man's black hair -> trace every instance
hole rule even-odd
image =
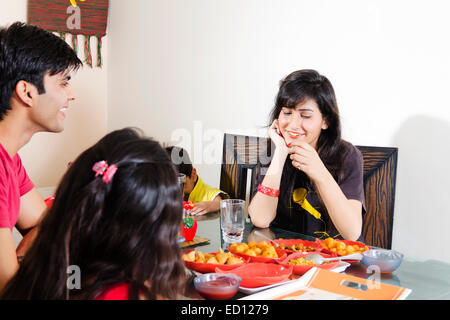
[[[44,77],[47,73],[52,76],[67,71],[77,70],[83,64],[73,50],[68,44],[57,36],[36,26],[31,25],[20,22],[16,22],[8,27],[0,28],[0,119],[1,121],[11,108],[10,101],[16,86],[19,81],[23,80],[33,84],[37,87],[39,94],[45,93],[43,81]]]

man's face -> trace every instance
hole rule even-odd
[[[68,71],[51,76],[46,73],[43,80],[45,91],[43,94],[35,95],[31,115],[32,122],[37,126],[37,131],[54,132],[61,132],[64,128],[64,120],[66,116],[66,112],[69,106],[69,101],[75,100],[70,83],[70,73]]]

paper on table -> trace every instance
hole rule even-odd
[[[286,284],[244,297],[243,300],[301,300],[310,299],[317,300],[328,299],[332,300],[339,299],[383,300],[403,300],[411,293],[410,289],[405,288],[348,275],[329,271],[324,269],[312,268],[303,276]]]

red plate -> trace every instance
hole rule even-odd
[[[216,267],[215,272],[220,273],[232,273],[238,276],[242,279],[240,286],[248,288],[255,288],[269,285],[281,282],[287,280],[292,273],[293,266],[284,266],[279,264],[265,263],[247,263],[249,264],[242,265],[238,268],[231,270],[224,270],[220,267]]]
[[[334,239],[335,241],[342,242],[347,246],[350,245],[356,245],[362,248],[366,247],[367,246],[363,243],[358,241],[342,240],[338,239]],[[322,243],[326,240],[322,240],[316,239],[316,243],[317,241],[322,247],[323,248],[321,252],[324,253],[331,254],[335,254],[338,256],[343,256],[323,247]],[[352,263],[359,262],[359,260],[347,260],[345,259],[341,261],[347,261],[345,262]]]
[[[278,256],[278,258],[271,258],[259,256],[253,256],[245,254],[238,253],[231,251],[228,247],[228,251],[232,252],[234,255],[239,256],[243,258],[248,260],[249,262],[262,263],[277,263],[277,261],[280,261],[286,258],[287,254],[285,250],[277,248],[275,248],[275,250]]]
[[[213,273],[215,272],[215,268],[219,266],[221,268],[224,270],[232,270],[237,268],[243,265],[243,264],[222,265],[222,264],[200,263],[199,262],[187,261],[183,260],[185,265],[188,269],[202,273]],[[245,259],[234,254],[232,254],[244,262],[245,265],[249,261]],[[213,255],[217,254],[217,252],[216,252],[212,252],[214,253],[209,253]],[[190,250],[191,251],[195,249]]]
[[[323,269],[332,269],[339,265],[340,261],[335,261],[328,263],[327,263],[320,265],[290,265],[287,263],[291,260],[297,259],[301,257],[305,257],[314,253],[306,253],[298,252],[290,255],[285,259],[283,261],[279,262],[278,263],[284,266],[292,266],[293,268],[293,273],[298,275],[302,275],[308,271],[312,268],[315,267]],[[329,258],[335,256],[336,256],[336,254],[332,255],[321,253],[317,253],[319,254],[325,258]]]
[[[286,247],[294,245],[300,244],[306,247],[316,248],[315,249],[314,251],[306,251],[309,252],[320,252],[323,248],[321,244],[315,241],[311,241],[299,239],[278,239],[273,241],[277,243],[280,245],[285,245]],[[300,251],[295,251],[288,249],[283,249],[288,253],[286,254],[290,254],[296,252],[302,252]]]

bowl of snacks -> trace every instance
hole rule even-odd
[[[293,273],[298,275],[302,275],[308,271],[312,268],[315,267],[323,269],[333,269],[339,265],[340,261],[335,261],[325,262],[319,265],[316,265],[314,260],[306,260],[306,257],[314,253],[306,253],[298,252],[290,255],[282,261],[277,263],[286,266],[293,266]],[[322,253],[317,253],[321,256],[325,258],[330,258],[336,255],[330,255]]]
[[[200,295],[207,299],[218,300],[224,300],[232,298],[237,292],[241,282],[241,278],[233,274],[213,273],[208,273],[194,278],[194,288],[198,291]]]
[[[242,287],[251,288],[255,288],[270,285],[281,282],[287,280],[292,273],[293,266],[285,266],[277,264],[269,263],[248,263],[241,266],[235,269],[227,271],[220,268],[220,266],[216,267],[216,272],[221,273],[234,274],[238,276],[242,279],[241,284]]]
[[[329,254],[336,254],[339,256],[343,256],[352,254],[357,253],[362,253],[371,249],[363,243],[358,241],[343,240],[328,238],[324,240],[317,240],[318,242],[323,248],[321,252]],[[357,260],[344,260],[351,263],[356,262],[360,262]]]
[[[363,264],[368,268],[375,266],[379,268],[379,272],[384,273],[390,273],[394,271],[399,267],[402,262],[403,258],[403,254],[394,250],[380,249],[371,249],[373,250],[366,251],[362,253],[363,258],[362,259]]]
[[[270,263],[274,263],[287,257],[287,253],[283,249],[275,247],[266,241],[256,242],[252,242],[246,243],[234,243],[229,246],[228,250],[234,254],[242,257],[246,259],[250,262]]]
[[[199,251],[192,250],[182,255],[183,260],[185,265],[188,269],[202,273],[214,273],[217,266],[219,266],[224,270],[231,270],[237,268],[248,261],[243,258],[235,255],[229,252],[224,252],[220,247],[219,252],[207,253],[203,253]]]

